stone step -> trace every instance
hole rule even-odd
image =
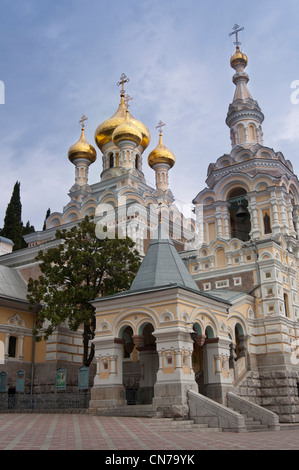
[[[248,425],[253,424],[261,424],[263,423],[259,420],[255,420],[254,418],[245,418],[245,422],[246,426],[248,423]]]
[[[248,432],[254,432],[265,431],[269,430],[269,429],[268,425],[264,424],[259,420],[257,420],[253,417],[247,415],[249,414],[245,413],[241,413],[240,410],[234,408],[230,408],[232,409],[240,414],[244,417],[246,427]]]
[[[251,424],[246,426],[248,432],[257,431],[265,431],[269,430],[269,429],[268,425],[258,424]]]
[[[150,423],[154,425],[166,424],[169,425],[179,425],[190,424],[194,424],[194,421],[192,420],[177,420],[173,418],[156,418],[154,417],[151,421]]]
[[[128,406],[119,407],[111,408],[112,409],[97,410],[96,415],[105,416],[128,417],[146,417],[151,418],[155,416],[155,412],[152,407],[152,405],[136,405],[132,406],[128,405]]]
[[[166,431],[171,432],[175,431],[186,432],[220,432],[223,430],[220,428],[211,428],[206,424],[200,424],[196,423],[192,420],[178,420],[171,418],[154,418],[148,422],[150,427],[159,431]]]

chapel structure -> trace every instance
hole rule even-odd
[[[147,162],[156,174],[156,187],[152,188],[146,182],[142,171],[145,152],[151,142],[148,128],[130,113],[124,86],[129,80],[122,74],[120,102],[115,114],[97,127],[94,140],[102,155],[102,170],[99,183],[88,184],[88,167],[98,159],[95,148],[87,142],[85,135],[85,116],[81,117],[81,138],[69,149],[68,158],[75,168],[75,181],[69,192],[70,201],[61,212],[52,213],[47,221],[46,230],[25,236],[29,248],[0,256],[0,274],[11,279],[0,297],[0,341],[4,344],[6,363],[0,367],[0,392],[13,385],[13,376],[22,371],[41,388],[49,371],[65,370],[73,380],[82,363],[82,345],[79,332],[75,333],[62,326],[48,341],[34,345],[31,340],[34,315],[26,310],[26,282],[29,276],[38,276],[38,266],[34,259],[38,251],[53,245],[55,229],[71,227],[86,215],[94,215],[96,222],[119,234],[126,233],[134,240],[143,260],[130,290],[112,296],[97,298],[92,301],[96,311],[96,322],[94,371],[88,385],[91,390],[89,412],[106,414],[128,413],[140,406],[152,416],[173,417],[194,417],[197,422],[212,422],[223,428],[247,430],[240,412],[246,408],[276,429],[278,423],[299,422],[299,400],[298,329],[299,183],[291,164],[282,154],[264,145],[262,126],[264,115],[248,89],[247,56],[241,51],[236,32],[236,49],[230,60],[235,91],[225,119],[231,136],[231,150],[209,165],[205,187],[194,197],[195,221],[186,221],[176,207],[174,196],[169,186],[169,170],[175,165],[175,155],[164,145],[162,132],[163,122],[158,123],[159,135],[157,146],[147,155]]]

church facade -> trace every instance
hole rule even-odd
[[[206,185],[194,198],[195,220],[186,220],[175,205],[175,198],[169,186],[169,170],[175,165],[175,155],[164,145],[160,121],[158,145],[148,154],[147,162],[156,174],[156,187],[152,188],[146,183],[142,170],[145,152],[150,142],[150,134],[146,126],[131,115],[124,86],[129,80],[123,74],[119,83],[121,89],[119,106],[114,115],[98,126],[95,132],[95,142],[102,155],[102,170],[99,183],[88,184],[88,168],[98,159],[95,149],[85,138],[85,115],[81,121],[81,137],[69,150],[68,157],[75,168],[75,182],[69,192],[70,201],[61,212],[52,213],[47,220],[46,230],[25,236],[29,248],[2,255],[0,259],[1,270],[18,276],[10,279],[19,287],[14,291],[5,290],[0,297],[0,341],[3,345],[5,359],[0,367],[0,393],[15,385],[17,373],[26,371],[28,387],[52,390],[44,377],[62,370],[69,370],[68,378],[72,377],[72,389],[76,388],[76,374],[82,366],[82,345],[79,332],[73,334],[65,325],[47,341],[34,346],[31,331],[35,318],[26,305],[26,281],[40,273],[35,258],[38,250],[53,246],[55,229],[71,227],[86,215],[94,215],[96,221],[107,226],[110,233],[126,234],[133,239],[143,259],[140,269],[129,291],[93,300],[96,313],[95,356],[92,375],[88,386],[91,390],[90,412],[103,413],[126,408],[127,404],[151,406],[152,412],[160,416],[185,417],[190,413],[190,392],[207,398],[222,406],[227,406],[232,396],[242,398],[278,416],[281,422],[299,422],[298,318],[299,314],[298,281],[299,183],[291,164],[281,153],[264,146],[262,126],[264,115],[247,87],[249,77],[245,71],[249,60],[237,45],[235,54],[230,58],[235,92],[225,120],[230,132],[232,149],[208,166]]]

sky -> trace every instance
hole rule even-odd
[[[248,57],[249,90],[260,106],[265,116],[263,125],[264,145],[282,152],[292,163],[295,174],[299,174],[299,1],[253,0],[246,2],[230,0],[114,0],[110,2],[99,0],[0,0],[0,189],[0,228],[16,181],[21,183],[22,217],[24,224],[28,221],[41,231],[47,209],[60,212],[70,199],[68,193],[75,179],[74,167],[68,159],[68,149],[80,138],[80,116],[87,115],[85,138],[97,149],[97,161],[89,167],[89,184],[98,183],[102,169],[101,153],[94,142],[94,134],[98,125],[114,114],[118,107],[120,89],[117,84],[123,72],[130,80],[124,89],[131,96],[130,113],[147,126],[151,134],[151,143],[144,153],[143,171],[148,184],[154,186],[154,171],[146,165],[148,155],[158,144],[157,124],[161,119],[166,125],[163,129],[163,143],[175,154],[176,164],[169,172],[170,186],[179,207],[192,209],[192,200],[204,188],[209,164],[231,150],[229,130],[224,121],[235,90],[232,78],[234,71],[230,66],[230,57],[235,52],[234,39],[229,35],[235,24],[245,28],[239,35],[242,50]]]

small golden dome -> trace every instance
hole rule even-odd
[[[86,141],[85,137],[84,126],[83,128],[82,126],[80,139],[75,144],[71,146],[68,152],[68,156],[69,160],[73,163],[75,159],[80,158],[85,158],[89,160],[92,164],[96,159],[96,151],[93,146]]]
[[[162,138],[162,133],[160,133],[159,136],[159,142],[157,146],[149,155],[148,159],[148,163],[151,168],[155,165],[159,163],[164,163],[168,165],[169,165],[171,169],[173,167],[175,163],[175,159],[174,155],[164,144]]]
[[[130,111],[126,110],[126,116],[122,123],[118,126],[116,128],[113,132],[112,135],[112,139],[115,145],[118,145],[121,141],[128,140],[134,142],[137,147],[141,142],[142,140],[142,135],[140,131],[137,127],[132,121],[129,116],[129,112]]]
[[[125,99],[123,95],[121,95],[121,100],[118,109],[114,115],[99,125],[95,132],[95,140],[97,145],[101,151],[103,147],[107,142],[112,141],[112,135],[115,129],[121,124],[122,124],[126,116],[126,110]],[[129,115],[131,123],[135,125],[140,131],[142,135],[141,144],[144,150],[146,149],[149,144],[150,140],[150,134],[148,128],[144,124],[137,120],[130,114]]]
[[[245,68],[246,67],[248,63],[248,59],[246,55],[240,51],[239,45],[238,47],[237,45],[235,54],[231,57],[230,62],[232,68],[235,68],[236,65],[243,64]]]

